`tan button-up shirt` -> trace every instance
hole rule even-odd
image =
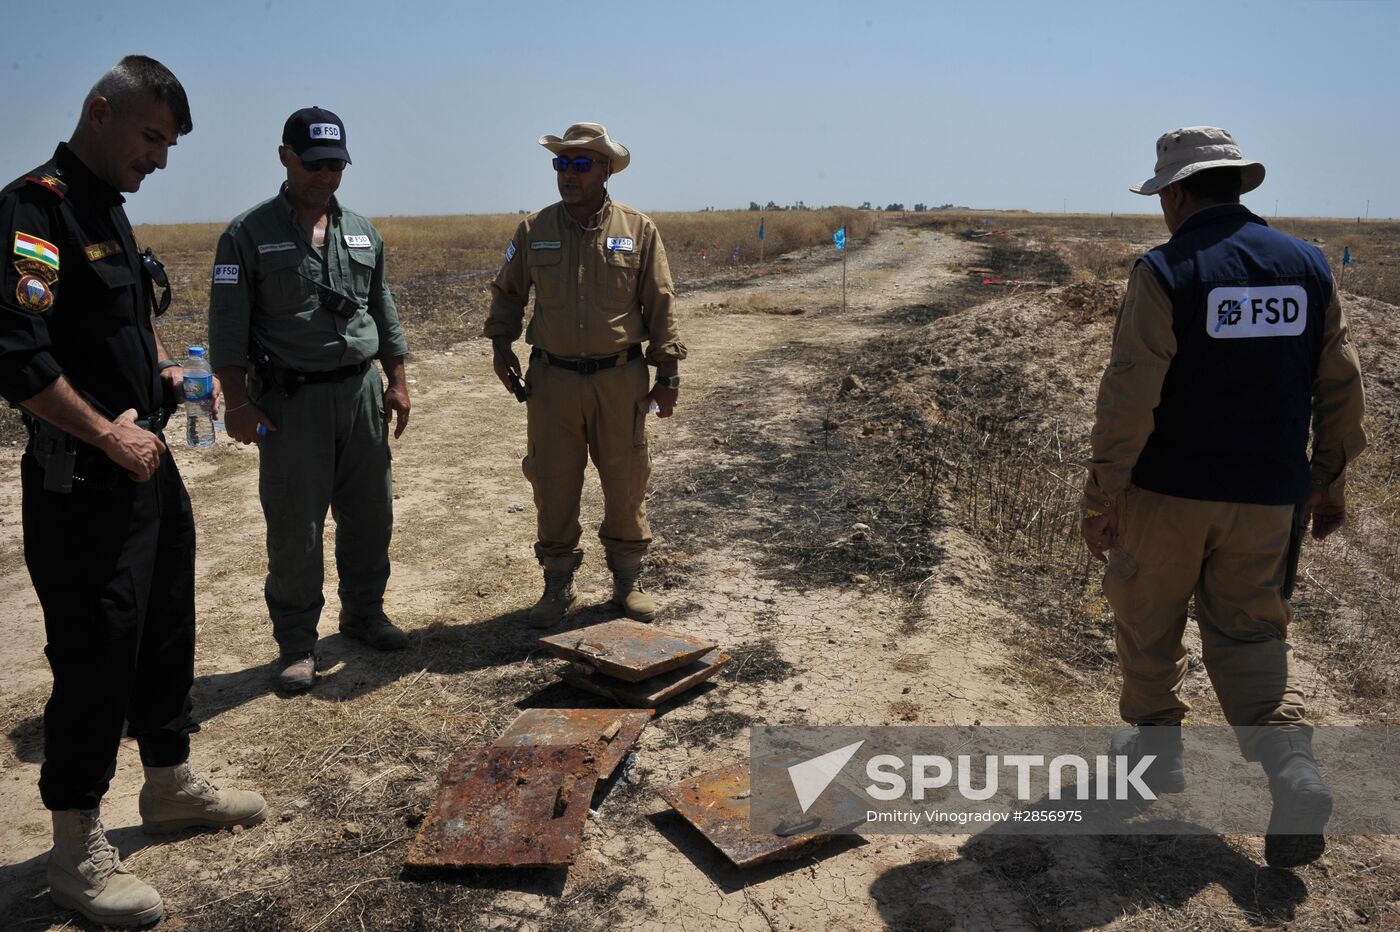
[[[608,199],[586,227],[576,222],[561,201],[523,220],[507,248],[505,262],[491,286],[492,304],[482,333],[487,337],[519,338],[531,288],[536,298],[525,341],[557,356],[573,358],[610,356],[646,340],[648,361],[683,360],[687,354],[677,329],[674,287],[661,240],[653,222],[638,211]]]
[[[1154,428],[1154,411],[1160,402],[1162,383],[1177,349],[1170,298],[1150,268],[1141,262],[1135,264],[1114,333],[1111,359],[1100,383],[1091,442],[1092,452],[1084,493],[1084,509],[1099,512],[1111,511],[1130,483],[1132,469]],[[1313,385],[1312,481],[1315,487],[1331,487],[1340,482],[1346,467],[1364,448],[1367,440],[1361,426],[1364,404],[1359,358],[1350,341],[1347,321],[1335,290],[1325,312],[1323,345]]]

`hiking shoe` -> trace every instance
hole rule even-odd
[[[286,693],[295,693],[309,690],[315,683],[317,667],[317,661],[314,653],[282,654],[278,662],[279,669],[275,681],[277,687]]]

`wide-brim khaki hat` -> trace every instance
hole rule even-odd
[[[1244,159],[1233,135],[1222,128],[1205,126],[1178,128],[1162,135],[1156,142],[1157,159],[1154,175],[1145,181],[1131,186],[1129,191],[1144,195],[1154,195],[1169,185],[1204,170],[1228,167],[1240,168],[1242,178],[1242,193],[1246,193],[1259,187],[1266,175],[1263,163]]]
[[[541,136],[538,143],[557,155],[565,149],[583,149],[596,152],[609,159],[611,166],[611,173],[615,174],[624,170],[630,162],[630,153],[627,148],[610,137],[605,127],[600,124],[588,122],[580,122],[570,126],[562,136],[547,135]]]

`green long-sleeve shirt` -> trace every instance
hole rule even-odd
[[[228,366],[249,367],[248,350],[250,332],[281,365],[303,371],[325,371],[375,358],[390,359],[407,355],[408,349],[385,274],[384,242],[370,220],[331,201],[324,248],[316,248],[296,220],[295,209],[284,191],[235,218],[218,240],[209,308],[210,358],[215,370]],[[338,315],[324,306],[322,287],[353,298],[359,306],[348,316]]]

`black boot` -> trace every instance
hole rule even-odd
[[[1310,734],[1290,726],[1262,729],[1257,748],[1261,763],[1268,777],[1272,801],[1272,810],[1265,840],[1265,859],[1268,866],[1276,868],[1293,868],[1316,861],[1325,850],[1324,828],[1330,818],[1333,806],[1332,792],[1320,773],[1313,757]]]
[[[1157,795],[1183,792],[1186,784],[1183,757],[1183,741],[1180,726],[1148,725],[1122,729],[1114,733],[1110,742],[1110,754],[1115,757],[1121,755],[1126,757],[1127,768],[1130,773],[1145,756],[1154,754],[1155,758],[1142,775],[1142,781]]]

